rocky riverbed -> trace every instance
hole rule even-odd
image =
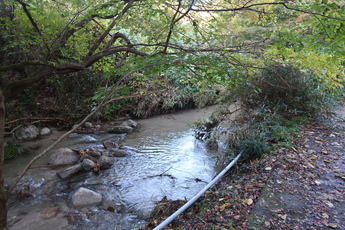
[[[192,130],[187,126],[205,114],[205,111],[193,110],[139,121],[139,125],[128,134],[109,132],[109,129],[102,128],[92,124],[88,124],[76,133],[70,136],[46,156],[36,162],[20,182],[11,196],[9,206],[9,224],[12,229],[112,229],[121,227],[121,229],[135,229],[144,224],[143,219],[160,199],[165,196],[173,199],[190,198],[204,186],[213,176],[215,172],[215,155],[207,150],[203,143],[194,139]],[[42,148],[58,138],[62,133],[52,129],[50,134],[28,142],[22,142],[31,152],[23,153],[21,157],[6,163],[6,181],[8,184],[23,166],[32,158],[32,154],[40,152]],[[59,162],[52,162],[59,158],[53,154],[62,154],[66,151],[73,156],[72,162],[65,162],[65,157]],[[99,161],[103,158],[111,158],[110,163]],[[74,167],[78,170],[73,173]]]

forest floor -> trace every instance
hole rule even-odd
[[[242,164],[229,172],[222,180],[175,220],[166,229],[186,229],[190,230],[231,229],[336,229],[345,230],[345,137],[344,128],[345,108],[341,107],[338,111],[339,119],[332,125],[315,122],[307,125],[303,128],[298,137],[293,142],[293,148],[282,148],[268,154],[264,157],[249,164]],[[186,201],[176,201],[162,200],[155,209],[145,229],[151,229],[162,221],[181,206]]]

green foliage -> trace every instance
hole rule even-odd
[[[323,84],[318,81],[313,74],[303,72],[293,66],[280,64],[273,64],[266,67],[255,75],[255,77],[252,81],[251,85],[244,85],[243,92],[240,96],[244,106],[251,108],[264,108],[275,112],[286,117],[293,117],[297,115],[304,115],[313,116],[323,112],[330,111],[332,105],[330,102],[333,98],[332,94],[326,95],[323,92]]]
[[[148,96],[144,98],[138,98],[131,101],[131,108],[130,112],[136,116],[142,117],[146,117],[154,114],[165,113],[171,112],[179,109],[188,108],[194,107],[194,98],[193,94],[195,89],[191,84],[181,82],[179,77],[175,75],[168,75],[160,75],[152,76],[146,79],[144,78],[140,78],[139,81],[133,81],[136,87],[136,91],[141,91],[145,92],[152,91],[160,91],[159,93]]]
[[[4,152],[4,159],[7,160],[17,157],[20,153],[20,151],[19,147],[12,142],[11,143],[10,141],[5,143]]]
[[[110,54],[98,60],[89,68],[93,73],[84,70],[79,74],[72,74],[61,77],[52,77],[42,86],[52,93],[45,98],[45,102],[56,103],[49,112],[56,114],[56,110],[62,110],[75,119],[79,119],[108,93],[113,90],[112,85],[125,89],[116,93],[115,97],[165,90],[165,92],[148,97],[112,103],[99,115],[109,118],[121,112],[142,116],[173,111],[180,108],[200,107],[216,103],[230,103],[242,97],[244,103],[266,108],[293,116],[297,114],[313,114],[327,111],[333,100],[344,95],[344,31],[343,15],[344,11],[343,2],[329,1],[318,2],[312,1],[288,1],[284,6],[271,0],[261,6],[257,0],[246,3],[239,1],[195,2],[194,9],[206,7],[207,12],[188,11],[190,2],[185,1],[168,4],[163,0],[148,0],[143,4],[137,0],[126,14],[120,14],[125,5],[124,1],[105,1],[91,2],[87,0],[71,0],[68,4],[60,1],[27,1],[27,8],[36,24],[36,28],[18,1],[4,1],[5,7],[2,15],[0,29],[8,32],[1,37],[1,50],[4,54],[4,65],[33,60],[55,67],[65,63],[74,64],[87,62],[92,54],[101,53],[108,49],[119,49],[130,48],[147,54],[140,55],[126,51],[121,51]],[[29,76],[37,70],[36,66],[28,66],[5,73],[7,82]],[[104,32],[105,38],[98,46],[94,46]],[[211,10],[221,8],[226,9],[236,8],[236,10]],[[240,10],[244,5],[252,10]],[[113,40],[115,34],[122,34],[117,39]],[[37,105],[45,105],[40,100]],[[255,70],[264,67],[263,71]],[[92,98],[85,102],[84,98]],[[180,8],[176,11],[178,3]]]
[[[247,160],[251,160],[256,159],[262,157],[265,152],[267,151],[267,147],[264,141],[259,138],[254,136],[255,137],[250,137],[242,142],[240,144],[239,149],[241,153],[242,151],[243,157],[243,158]]]
[[[287,119],[280,115],[276,114],[272,114],[272,112],[268,110],[262,109],[264,110],[259,111],[257,115],[254,117],[253,121],[252,128],[260,132],[262,136],[268,142],[275,145],[282,146],[288,146],[291,141],[296,137],[296,133],[300,132],[300,128],[308,119],[307,117],[299,116]]]

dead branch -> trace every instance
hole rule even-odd
[[[23,117],[25,118],[21,118],[6,122],[5,121],[5,125],[7,125],[22,121],[29,120],[55,120],[66,121],[65,119],[57,117]]]
[[[55,165],[48,165],[36,166],[28,168],[30,169],[36,169],[41,168],[54,167],[63,166],[76,165],[74,164],[57,164]]]

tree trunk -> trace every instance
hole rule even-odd
[[[4,97],[2,89],[0,87],[0,229],[5,230],[3,229],[8,229],[7,226],[7,193],[5,189],[4,182],[4,130],[5,116]]]

